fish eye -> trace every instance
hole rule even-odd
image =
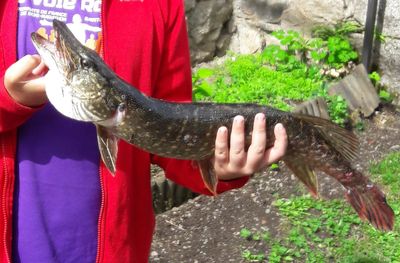
[[[85,67],[86,68],[91,66],[91,64],[88,60],[83,58],[82,60],[81,58],[81,63],[82,67]]]

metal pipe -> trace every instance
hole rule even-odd
[[[364,65],[368,72],[370,71],[370,67],[372,54],[373,51],[374,33],[376,17],[377,7],[377,0],[368,0],[367,14],[366,19],[364,35],[363,49],[362,52],[362,64]]]

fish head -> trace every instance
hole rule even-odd
[[[53,20],[53,27],[55,39],[53,43],[34,31],[31,35],[32,41],[39,54],[49,70],[45,77],[45,88],[47,96],[49,100],[59,112],[68,117],[81,121],[100,122],[112,118],[120,103],[112,98],[110,98],[111,87],[110,82],[112,72],[96,52],[86,47],[80,43],[69,29],[66,24],[57,20]]]

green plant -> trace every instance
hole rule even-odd
[[[245,228],[244,228],[240,230],[240,236],[246,239],[249,239],[252,235],[251,231]]]
[[[387,35],[383,34],[384,33],[378,32],[375,28],[374,33],[375,40],[379,41],[379,42],[384,44],[385,43],[387,42]]]
[[[192,76],[193,90],[193,95],[195,100],[203,100],[211,96],[213,96],[212,95],[214,91],[212,85],[211,85],[207,82],[207,78],[213,76],[214,72],[213,70],[205,68],[201,68],[194,72]]]
[[[268,243],[271,239],[271,235],[267,232],[265,232],[261,234],[261,239],[266,243]]]
[[[314,60],[326,59],[325,63],[330,66],[336,68],[340,68],[350,61],[355,61],[358,59],[358,55],[352,46],[349,40],[349,35],[353,33],[359,33],[363,31],[363,28],[361,24],[355,21],[344,21],[332,26],[328,26],[324,25],[313,27],[312,34],[315,39],[319,39],[318,42],[319,44],[318,49],[323,50],[320,54],[320,56],[316,56],[316,53],[312,51],[312,56],[314,56]]]
[[[388,92],[382,89],[379,92],[379,96],[382,101],[387,103],[391,103],[393,100],[393,96]]]
[[[342,67],[350,61],[354,61],[358,59],[358,54],[353,48],[348,38],[340,30],[335,34],[330,36],[325,39],[320,38],[304,39],[298,32],[290,30],[286,32],[281,30],[272,33],[273,36],[280,40],[280,44],[287,49],[282,49],[281,47],[274,45],[266,47],[264,56],[266,60],[273,64],[280,62],[284,64],[297,62],[301,62],[310,64],[314,63],[321,64],[321,62],[333,67],[338,68]],[[311,60],[310,62],[307,57],[309,53]]]
[[[212,87],[213,93],[207,98],[200,98],[200,100],[209,100],[217,102],[231,103],[242,102],[252,102],[272,106],[284,110],[290,110],[293,108],[291,101],[302,101],[314,96],[320,92],[324,84],[318,70],[299,63],[295,67],[293,63],[291,69],[280,67],[280,69],[276,69],[265,66],[263,62],[265,58],[261,55],[240,55],[227,60],[221,68],[214,70],[214,75],[203,81],[209,83]],[[199,96],[194,96],[197,101]],[[194,85],[198,85],[198,80]]]
[[[377,86],[381,80],[381,77],[379,73],[375,71],[373,71],[373,72],[369,74],[369,77],[372,82],[375,86]]]
[[[253,253],[248,250],[246,250],[242,252],[242,256],[245,260],[253,262],[260,262],[265,260],[265,255],[262,253],[253,254]]]
[[[349,20],[351,21],[343,21],[335,25],[335,33],[336,35],[345,36],[347,37],[348,36],[351,34],[356,33],[362,33],[364,29],[362,24],[354,20]]]
[[[348,111],[348,106],[346,100],[342,97],[338,95],[334,95],[336,96],[332,96],[328,97],[328,110],[332,121],[342,126],[344,125],[349,116]]]
[[[369,77],[374,86],[378,88],[376,89],[379,89],[379,93],[378,93],[380,100],[386,103],[390,103],[393,101],[393,97],[388,91],[384,90],[384,86],[381,83],[381,77],[379,73],[375,71],[374,71],[369,74]]]
[[[323,25],[319,25],[313,28],[312,31],[312,36],[316,38],[320,38],[324,40],[326,40],[330,37],[334,36],[347,37],[351,34],[354,33],[359,33],[363,32],[363,27],[359,22],[355,21],[342,21],[333,26]]]
[[[314,38],[316,39],[311,39],[310,42],[309,47],[310,45],[310,55],[313,62],[319,64],[325,60],[328,54],[328,51],[325,46],[326,46],[326,42],[319,38]]]
[[[292,30],[285,31],[283,30],[280,30],[272,32],[272,36],[276,37],[280,42],[281,46],[286,46],[287,49],[287,53],[292,56],[295,55],[299,56],[300,60],[304,62],[305,61],[306,53],[309,49],[307,40],[301,36],[299,32]]]
[[[357,121],[355,125],[355,128],[359,131],[364,131],[365,127],[364,122],[362,121]]]
[[[353,48],[348,39],[337,36],[332,36],[327,39],[328,56],[326,61],[328,65],[336,68],[340,68],[341,67],[350,61],[354,61],[358,59],[358,54]]]
[[[266,242],[269,240],[270,236],[268,232],[258,233],[257,232],[253,233],[248,229],[246,228],[242,228],[239,233],[241,237],[246,239],[249,240],[259,241],[262,240]]]
[[[389,154],[382,160],[380,162],[374,163],[370,166],[370,172],[375,178],[379,179],[380,182],[386,186],[390,187],[391,192],[400,198],[400,176],[399,178],[400,170],[400,152],[394,152]]]
[[[280,46],[276,45],[269,45],[262,51],[261,56],[263,62],[271,64],[271,65],[284,64],[288,62],[290,56],[287,51],[282,49]]]
[[[279,164],[277,163],[273,163],[270,165],[270,169],[273,170],[278,170],[279,168]]]

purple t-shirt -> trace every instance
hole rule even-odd
[[[100,158],[97,144],[94,124],[75,121],[62,116],[49,104],[39,111],[18,129],[18,137],[14,210],[12,256],[14,262],[48,262],[95,262],[97,250],[97,226],[101,200],[101,191],[99,177],[99,162]],[[30,38],[30,33],[35,31],[50,39],[54,37],[51,25],[53,19],[64,21],[79,39],[88,46],[94,48],[99,44],[100,28],[100,0],[19,0],[18,45],[18,57],[37,53],[32,45]]]

